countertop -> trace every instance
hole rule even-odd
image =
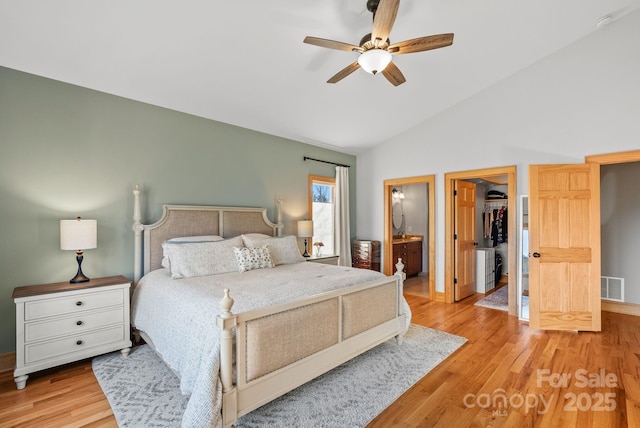
[[[398,244],[414,242],[423,240],[423,236],[421,235],[395,235],[397,236],[393,236],[392,243],[394,244]]]

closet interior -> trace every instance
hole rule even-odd
[[[498,284],[507,282],[508,270],[508,244],[510,232],[516,232],[508,230],[508,189],[506,177],[491,177],[491,179],[481,178],[464,180],[476,184],[476,267],[475,271],[476,279],[476,293],[486,293],[492,291]]]

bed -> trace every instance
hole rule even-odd
[[[399,344],[410,322],[410,311],[402,293],[402,265],[397,266],[399,274],[389,277],[374,271],[306,262],[300,255],[295,236],[280,236],[281,225],[269,222],[264,208],[175,205],[165,205],[162,218],[149,226],[141,223],[140,189],[134,189],[134,287],[131,318],[134,328],[156,351],[180,379],[181,391],[190,396],[183,419],[183,427],[232,426],[238,418],[381,343],[395,337]],[[202,252],[209,261],[214,253],[216,264],[193,268]],[[271,266],[261,266],[261,256],[271,260]],[[231,268],[230,250],[232,246],[236,264]],[[250,254],[248,266],[241,254]],[[199,241],[204,238],[217,237],[211,241]],[[297,255],[291,252],[293,241]]]

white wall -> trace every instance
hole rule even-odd
[[[637,249],[640,245],[640,191],[637,186],[640,181],[640,162],[624,163],[625,164],[606,165],[601,168],[601,200],[602,276],[625,278],[625,302],[640,304],[640,272],[637,267],[639,258]]]
[[[357,221],[359,234],[382,240],[384,231],[383,216],[383,181],[387,179],[436,174],[436,290],[444,291],[444,208],[443,173],[500,166],[517,165],[517,194],[527,194],[527,165],[538,163],[581,163],[587,155],[640,149],[640,12],[629,15],[567,47],[387,142],[357,157]]]

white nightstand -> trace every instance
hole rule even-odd
[[[307,258],[306,261],[311,262],[326,264],[333,265],[338,265],[338,260],[339,256],[338,255],[330,254],[326,254],[328,255],[324,255],[316,256],[318,255],[313,255]]]
[[[14,379],[18,389],[24,389],[29,373],[120,349],[123,355],[127,356],[131,347],[130,334],[129,307],[130,280],[122,276],[103,277],[83,283],[73,284],[66,282],[18,287],[14,289],[13,296],[16,307],[16,367],[14,373]]]

